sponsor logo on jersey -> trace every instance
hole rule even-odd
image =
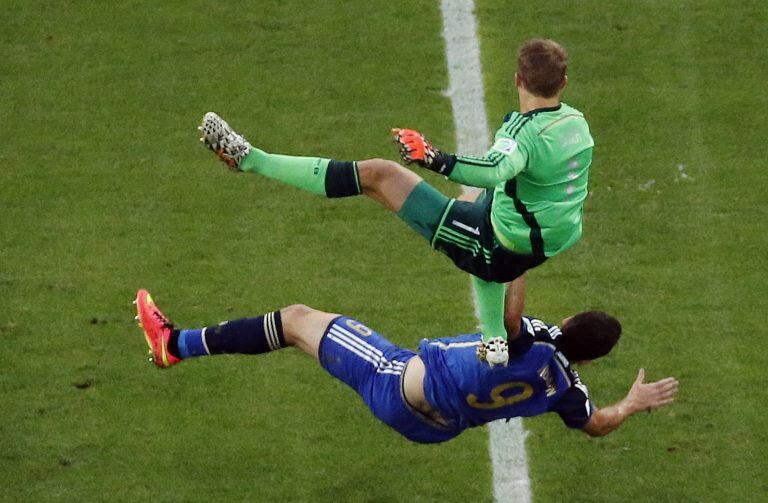
[[[492,149],[502,153],[508,155],[512,153],[516,150],[518,145],[516,141],[510,138],[498,138],[492,147]]]

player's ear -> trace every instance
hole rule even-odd
[[[515,86],[518,88],[522,87],[522,80],[518,73],[519,72],[515,72]]]
[[[560,88],[561,92],[566,86],[568,82],[568,76],[566,75],[564,75],[563,81],[561,86]]]

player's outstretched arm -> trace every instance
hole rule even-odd
[[[595,411],[583,429],[589,436],[604,436],[615,430],[628,418],[637,412],[650,411],[673,402],[678,388],[678,382],[675,378],[670,377],[651,383],[644,383],[645,374],[644,369],[641,368],[636,379],[626,397],[616,404]]]
[[[453,181],[470,186],[484,188],[492,188],[500,183],[511,179],[524,169],[528,159],[514,140],[505,138],[498,140],[487,154],[483,157],[460,156],[440,151],[431,144],[423,134],[415,130],[394,128],[392,132],[394,140],[400,150],[401,158],[405,164],[416,163],[420,166],[444,175]]]

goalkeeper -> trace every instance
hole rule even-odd
[[[449,199],[411,171],[391,161],[376,159],[354,162],[270,154],[252,146],[215,113],[208,113],[203,120],[201,139],[233,170],[258,173],[319,195],[333,198],[366,194],[395,213],[440,251],[449,256],[459,268],[471,274],[477,294],[484,341],[488,347],[487,360],[491,365],[507,363],[506,335],[518,333],[519,325],[505,326],[503,314],[505,284],[575,244],[581,236],[583,203],[587,194],[588,171],[592,158],[593,141],[583,114],[559,100],[566,81],[567,56],[563,48],[552,40],[533,39],[526,42],[519,52],[515,84],[519,93],[520,111],[509,113],[496,133],[493,145],[484,157],[468,157],[439,151],[418,131],[394,128],[393,133],[405,164],[415,163],[461,184],[487,189],[475,200]]]

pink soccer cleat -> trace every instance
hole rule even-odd
[[[168,342],[173,330],[173,325],[157,307],[154,302],[150,294],[145,289],[138,290],[135,302],[138,314],[136,318],[144,331],[147,342],[149,346],[150,360],[156,365],[161,368],[167,368],[177,363],[182,360],[169,353],[167,348]]]

